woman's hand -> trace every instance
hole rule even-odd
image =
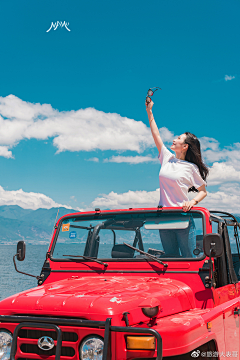
[[[190,201],[184,201],[183,206],[183,211],[185,212],[189,211],[192,207],[196,205],[201,201],[207,196],[207,192],[204,184],[197,189],[198,190],[198,194]]]
[[[151,101],[150,103],[145,102],[146,108],[147,113],[151,112],[152,108],[154,104],[152,100]]]
[[[184,201],[183,206],[183,211],[186,212],[190,210],[195,204],[196,206],[196,201],[194,200],[190,200],[192,201]]]

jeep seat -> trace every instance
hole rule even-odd
[[[118,244],[113,246],[111,254],[112,258],[133,258],[134,254],[134,250],[130,248],[123,244]]]

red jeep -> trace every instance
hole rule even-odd
[[[36,360],[41,359],[82,360],[165,359],[174,360],[198,358],[204,359],[217,358],[239,358],[239,325],[240,303],[238,278],[239,274],[239,239],[238,235],[239,219],[230,214],[197,207],[186,213],[180,208],[157,208],[102,211],[98,208],[93,212],[65,215],[57,222],[42,271],[38,279],[38,286],[8,298],[0,302],[0,360]],[[16,258],[21,261],[25,259],[25,242],[18,242]]]

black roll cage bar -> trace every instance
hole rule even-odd
[[[137,334],[150,334],[157,339],[157,355],[156,360],[162,360],[162,339],[160,334],[156,330],[147,328],[131,327],[111,326],[111,318],[107,318],[106,321],[97,321],[81,319],[68,319],[60,318],[42,317],[20,316],[10,315],[12,316],[4,315],[0,315],[0,322],[2,323],[6,322],[15,323],[19,323],[14,330],[11,351],[10,356],[10,360],[15,360],[15,357],[17,349],[17,341],[19,330],[24,327],[37,328],[52,329],[57,332],[57,340],[55,360],[60,360],[61,353],[62,339],[62,329],[57,325],[70,326],[84,327],[99,328],[105,328],[104,336],[104,340],[103,355],[102,360],[107,360],[108,353],[110,346],[110,342],[109,340],[111,332],[117,332]]]
[[[223,223],[227,225],[228,226],[233,226],[234,228],[234,237],[235,237],[238,254],[239,260],[240,262],[240,241],[239,237],[238,228],[240,229],[240,223],[235,216],[227,212],[213,210],[211,211],[210,212],[210,221],[213,221]],[[214,214],[216,214],[223,214],[220,216]]]
[[[224,244],[225,254],[227,261],[228,262],[224,265],[229,267],[228,269],[228,273],[229,283],[236,283],[237,279],[236,273],[233,269],[233,259],[232,261],[230,242],[227,229],[228,226],[233,226],[234,228],[234,236],[236,243],[238,255],[239,263],[240,261],[240,241],[239,237],[238,228],[240,229],[240,223],[239,221],[234,215],[227,212],[221,211],[213,210],[211,211],[210,212],[210,221],[212,221],[216,222],[220,225],[219,229],[225,227],[227,234],[227,239],[225,239],[226,243]]]
[[[227,226],[238,226],[240,229],[240,223],[236,218],[235,216],[227,212],[220,211],[214,210],[210,210],[210,220],[218,222],[221,221],[221,222],[225,222]],[[214,214],[224,214],[222,215],[218,216]]]

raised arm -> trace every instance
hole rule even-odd
[[[154,103],[151,101],[148,105],[146,102],[146,109],[148,116],[149,121],[152,134],[154,141],[159,152],[160,154],[163,144],[163,142],[160,136],[160,134],[157,126],[153,116],[152,109]]]

